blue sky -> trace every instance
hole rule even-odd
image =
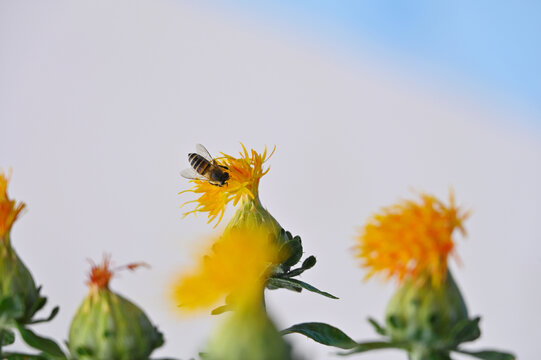
[[[488,100],[505,101],[514,106],[539,114],[541,110],[541,1],[471,1],[465,0],[445,1],[364,1],[344,0],[340,1],[304,0],[251,1],[247,0],[224,1],[213,0],[218,7],[240,12],[263,20],[270,25],[282,24],[317,37],[343,44],[355,51],[367,46],[381,50],[384,54],[408,65],[414,64],[419,69],[430,69],[440,78],[452,80],[456,84],[481,91]]]

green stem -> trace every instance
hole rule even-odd
[[[266,314],[266,303],[265,296],[265,292],[263,289],[262,300],[262,307]]]
[[[0,359],[2,359],[2,345],[3,341],[4,333],[1,329],[0,332]]]

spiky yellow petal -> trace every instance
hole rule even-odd
[[[373,215],[368,221],[358,238],[357,256],[362,259],[362,265],[369,270],[367,278],[377,273],[382,273],[388,277],[395,277],[402,281],[406,278],[429,277],[435,285],[440,284],[446,277],[448,255],[452,253],[454,248],[452,233],[456,227],[465,235],[462,223],[469,215],[455,206],[454,197],[451,192],[449,206],[445,205],[433,196],[425,194],[420,194],[420,200],[416,202],[411,200],[404,201],[389,207],[383,208],[381,212]]]

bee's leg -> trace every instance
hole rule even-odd
[[[218,166],[226,170],[229,170],[228,167],[223,165],[220,165]]]
[[[208,181],[210,184],[215,186],[222,187],[223,185],[218,182],[214,181]]]

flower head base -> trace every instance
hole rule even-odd
[[[91,290],[84,299],[75,314],[70,325],[69,337],[67,345],[71,355],[70,359],[78,360],[99,359],[148,359],[152,351],[164,344],[163,336],[151,322],[142,309],[126,298],[110,290],[108,284],[112,277],[119,271],[124,269],[133,270],[141,266],[149,266],[143,263],[134,263],[119,267],[111,268],[111,261],[109,256],[104,256],[102,263],[97,265],[93,263],[88,282]]]
[[[240,309],[240,311],[235,311],[226,319],[212,336],[205,351],[205,359],[214,360],[292,360],[291,347],[283,338],[270,318],[261,305],[259,308]]]
[[[245,147],[241,144],[243,150],[238,158],[222,153],[223,157],[215,159],[218,164],[228,168],[229,178],[228,182],[223,186],[219,186],[213,185],[207,181],[199,180],[190,180],[196,185],[191,188],[180,193],[190,192],[201,194],[198,199],[186,202],[183,206],[189,203],[197,203],[196,208],[184,214],[186,216],[191,213],[204,212],[208,213],[209,223],[217,219],[216,225],[221,221],[228,203],[233,202],[234,207],[244,197],[248,197],[252,199],[256,199],[258,195],[258,188],[260,180],[270,169],[263,170],[263,164],[273,155],[274,149],[267,157],[267,151],[266,146],[262,155],[253,150],[249,153]]]
[[[23,302],[24,310],[17,320],[21,323],[30,321],[35,312],[35,305],[40,298],[39,291],[29,270],[18,255],[11,244],[10,235],[11,227],[25,206],[25,203],[18,203],[8,197],[7,188],[10,178],[0,171],[0,298],[17,298]]]
[[[406,278],[426,280],[430,278],[434,285],[440,285],[444,281],[447,271],[447,258],[454,248],[452,233],[456,227],[465,235],[465,231],[461,223],[470,215],[461,211],[455,206],[454,197],[451,192],[449,206],[445,205],[434,197],[421,193],[419,202],[405,201],[390,207],[384,208],[381,213],[374,215],[368,222],[359,238],[358,255],[363,261],[363,266],[369,269],[368,278],[381,271],[389,277],[396,277],[401,281]]]
[[[174,291],[175,300],[182,309],[191,310],[209,307],[228,294],[234,308],[244,308],[256,306],[260,306],[262,299],[265,282],[273,267],[283,261],[278,245],[272,241],[268,231],[264,228],[235,228],[230,231],[226,231],[212,246],[204,257],[202,257],[194,270],[181,276],[176,285]]]
[[[5,241],[10,241],[5,237],[10,231],[13,224],[26,205],[23,203],[18,203],[14,200],[9,199],[7,192],[7,187],[10,179],[10,177],[5,175],[1,170],[0,173],[0,239],[3,239]]]
[[[91,269],[87,283],[93,292],[97,290],[104,289],[108,289],[109,283],[113,276],[119,271],[127,269],[132,271],[141,266],[149,267],[148,264],[142,262],[136,263],[132,263],[125,265],[113,268],[111,266],[112,264],[110,255],[104,255],[103,261],[99,264],[94,264],[91,260]]]
[[[410,358],[431,359],[427,356],[416,357],[411,354],[418,352],[429,353],[442,348],[451,348],[455,345],[453,336],[451,336],[457,325],[468,322],[468,311],[462,295],[450,272],[446,275],[446,282],[440,286],[435,286],[430,282],[418,283],[411,279],[406,280],[395,293],[387,305],[385,320],[387,333],[393,341],[400,343],[409,343],[411,348],[410,353]]]

